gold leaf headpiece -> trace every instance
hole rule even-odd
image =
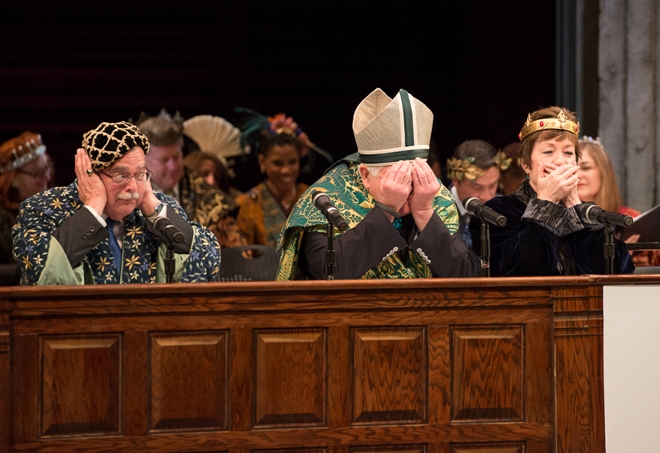
[[[525,123],[519,134],[519,139],[522,141],[527,136],[540,130],[564,130],[572,133],[578,137],[579,129],[579,124],[572,121],[567,118],[563,110],[561,110],[556,118],[544,118],[534,121],[531,120],[531,116],[529,113]]]
[[[474,164],[474,157],[468,157],[464,160],[454,157],[447,160],[447,174],[448,178],[461,181],[466,178],[473,181],[484,174],[484,171]]]
[[[512,160],[511,158],[507,158],[505,153],[500,150],[499,149],[494,158],[495,166],[501,171],[506,171],[511,165]]]
[[[474,163],[474,157],[468,157],[464,160],[454,157],[447,160],[447,176],[451,179],[456,179],[460,181],[466,178],[473,181],[484,174],[484,170],[478,167]],[[512,159],[507,157],[500,149],[494,157],[494,167],[498,168],[501,171],[507,170],[511,164]]]

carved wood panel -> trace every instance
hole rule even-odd
[[[227,430],[228,412],[228,334],[224,330],[214,332],[160,333],[151,334],[149,340],[149,405],[149,431],[196,430]]]
[[[328,449],[324,448],[288,448],[286,449],[264,449],[250,450],[254,453],[326,453]]]
[[[451,328],[452,353],[453,391],[453,421],[482,421],[486,420],[499,421],[522,421],[524,417],[524,372],[525,368],[524,357],[524,326],[468,326]]]
[[[505,442],[501,443],[466,444],[452,444],[450,447],[450,453],[525,453],[525,443],[521,442]]]
[[[327,339],[326,329],[283,329],[279,330],[254,330],[254,348],[255,354],[254,375],[254,426],[260,428],[279,426],[318,426],[326,424],[327,391],[326,362]]]
[[[73,335],[50,337],[41,337],[40,348],[41,363],[40,408],[40,433],[41,437],[84,435],[97,435],[120,434],[122,417],[122,337],[119,333],[95,336],[81,335]]]
[[[353,356],[353,422],[357,424],[366,423],[420,423],[426,421],[427,407],[427,353],[426,328],[420,327],[403,328],[357,328],[352,330]]]
[[[514,289],[509,280],[492,285],[491,280],[463,285],[463,281],[367,282],[310,282],[237,285],[145,285],[136,289],[123,284],[107,288],[100,298],[97,288],[50,288],[41,295],[34,291],[16,297],[16,315],[11,315],[11,366],[6,369],[10,380],[9,415],[0,414],[12,428],[6,450],[45,453],[132,451],[184,452],[205,451],[236,453],[324,452],[331,453],[415,452],[442,453],[551,453],[559,436],[558,445],[576,445],[575,416],[561,432],[556,428],[553,371],[553,303],[544,289]],[[67,424],[72,410],[87,416],[107,406],[112,402],[105,431]],[[96,387],[91,404],[75,372],[86,353],[100,369],[87,379]],[[574,367],[563,366],[564,378],[555,382],[576,387],[590,380],[569,380],[571,374],[580,370],[596,377],[582,365],[594,351],[585,347]],[[587,414],[578,428],[579,439],[591,436],[593,423]],[[104,391],[108,376],[118,382],[115,392]],[[67,387],[69,374],[75,377],[75,399]],[[576,356],[557,352],[558,359]],[[562,341],[555,343],[570,353]]]
[[[427,450],[426,445],[389,445],[385,446],[358,446],[350,448],[349,452],[352,453],[426,453]]]

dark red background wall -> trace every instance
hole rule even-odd
[[[283,2],[172,0],[139,2],[28,1],[4,3],[0,19],[0,142],[27,130],[40,132],[57,166],[57,184],[67,184],[73,177],[73,155],[84,133],[101,122],[136,119],[142,110],[154,115],[163,107],[180,111],[185,118],[199,114],[216,114],[234,120],[233,107],[244,105],[268,115],[282,111],[294,117],[315,143],[339,157],[355,151],[351,127],[353,111],[361,99],[378,86],[392,96],[402,87],[427,104],[435,114],[433,137],[442,152],[450,153],[461,140],[479,137],[501,147],[514,140],[528,112],[555,101],[555,8],[553,0],[394,2]]]

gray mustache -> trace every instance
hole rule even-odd
[[[135,200],[139,199],[139,193],[137,192],[122,192],[117,195],[118,200],[119,199],[126,200]]]

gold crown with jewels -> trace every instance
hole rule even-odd
[[[579,123],[576,123],[568,119],[562,109],[556,118],[544,118],[534,121],[533,122],[529,113],[525,123],[519,134],[519,138],[522,142],[524,138],[532,133],[542,130],[564,130],[572,133],[577,136],[580,130]]]

